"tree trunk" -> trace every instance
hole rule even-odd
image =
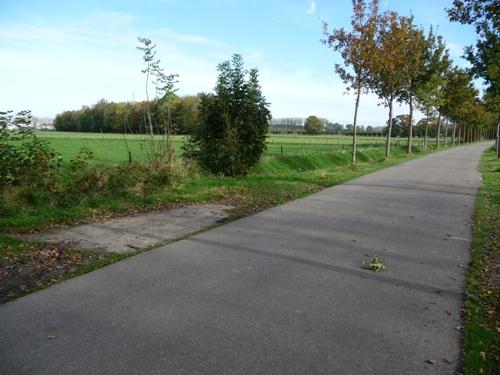
[[[389,114],[388,127],[388,131],[386,139],[385,155],[386,159],[390,157],[391,139],[392,125],[393,105],[393,97],[391,96],[389,100]]]
[[[446,118],[445,123],[444,140],[444,145],[446,148],[447,144],[448,130],[448,121]]]
[[[458,125],[458,134],[457,139],[458,139],[457,143],[460,144],[461,142],[461,132],[462,126],[460,125]]]
[[[441,115],[442,114],[438,113],[437,129],[437,133],[436,148],[439,148],[440,144],[440,139],[441,121]]]
[[[356,164],[356,145],[357,125],[357,117],[359,105],[361,89],[361,85],[360,87],[358,87],[355,105],[355,109],[353,125],[353,132],[352,153],[352,164]]]
[[[452,140],[452,144],[454,147],[455,143],[456,129],[457,125],[456,127],[456,122],[453,122]]]
[[[429,114],[427,114],[426,124],[425,128],[424,141],[424,150],[428,149],[427,148],[428,138],[429,118]]]
[[[496,152],[497,158],[500,158],[500,119],[497,124],[496,135]]]
[[[410,109],[409,118],[408,135],[408,139],[407,152],[408,154],[412,152],[412,143],[413,133],[412,135],[413,127],[412,123],[413,121],[413,98],[410,94],[409,103],[409,111]]]

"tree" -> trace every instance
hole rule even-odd
[[[445,85],[446,73],[451,64],[446,47],[441,36],[435,36],[432,27],[426,39],[426,46],[423,51],[424,55],[422,69],[418,82],[416,93],[417,102],[422,112],[424,112],[429,120],[438,111],[437,126],[437,146],[439,145],[441,121],[441,113],[440,108],[444,100],[443,90]],[[429,122],[425,123],[424,142],[424,149],[426,149],[428,144],[428,138]]]
[[[184,96],[179,99],[173,109],[172,117],[173,121],[174,134],[190,134],[197,125],[199,120],[199,112],[200,98],[197,96]]]
[[[497,0],[453,0],[453,7],[447,10],[450,20],[474,26],[478,37],[476,44],[475,49],[471,46],[466,47],[465,52],[465,56],[473,66],[468,71],[476,77],[483,78],[487,85],[485,96],[485,102],[488,109],[493,115],[497,117],[496,142],[497,157],[500,157],[500,6]]]
[[[304,126],[306,134],[314,135],[323,134],[324,132],[324,125],[323,123],[318,117],[314,116],[309,116],[306,120]]]
[[[150,39],[138,37],[140,45],[135,48],[143,52],[144,69],[141,71],[146,75],[145,84],[145,91],[148,104],[145,115],[146,119],[146,125],[149,131],[150,136],[149,153],[149,161],[153,166],[170,169],[174,160],[174,150],[171,143],[172,125],[171,111],[174,94],[177,90],[175,86],[177,82],[178,74],[166,74],[163,67],[160,65],[161,61],[156,58],[156,46]],[[155,127],[157,132],[166,135],[166,139],[162,139],[162,142],[154,142]],[[154,99],[150,102],[149,99],[149,89],[151,82],[155,91]],[[155,113],[158,113],[160,124],[153,121]]]
[[[413,119],[415,100],[417,91],[421,84],[421,80],[424,73],[424,68],[427,44],[423,30],[412,25],[414,20],[410,17],[410,26],[405,36],[404,50],[400,57],[406,67],[403,82],[399,96],[399,100],[403,101],[409,105],[408,138],[407,153],[412,153],[413,126]]]
[[[453,144],[455,140],[455,135],[457,135],[459,142],[463,138],[470,115],[472,113],[474,104],[476,102],[477,92],[473,84],[472,77],[464,70],[455,66],[446,74],[446,82],[443,93],[444,95],[444,99],[441,108],[442,113],[454,123]]]
[[[334,134],[339,134],[343,132],[344,130],[344,125],[343,125],[339,123],[329,123],[327,127],[328,127],[328,129],[329,133]]]
[[[391,137],[393,133],[391,128],[393,123],[393,101],[398,98],[398,93],[403,85],[406,69],[405,60],[400,57],[405,53],[405,44],[406,38],[411,27],[411,19],[404,17],[399,17],[396,12],[386,12],[379,19],[376,48],[374,52],[374,63],[372,66],[373,72],[371,78],[371,87],[374,91],[382,100],[384,105],[389,108],[388,123],[389,128],[386,134],[385,156],[390,157]]]
[[[352,30],[348,32],[343,28],[333,30],[331,34],[328,33],[328,27],[327,23],[323,22],[323,33],[325,38],[321,41],[335,51],[340,53],[343,60],[343,66],[336,64],[335,69],[341,78],[347,86],[347,90],[354,90],[356,96],[353,125],[352,160],[353,165],[356,161],[356,132],[357,118],[361,92],[369,90],[370,75],[372,71],[373,57],[373,53],[375,49],[375,38],[377,27],[379,0],[371,0],[368,6],[364,0],[353,0],[353,14],[351,18],[351,24]]]
[[[403,114],[397,116],[392,119],[392,124],[391,126],[384,129],[384,134],[387,135],[387,132],[390,127],[391,132],[392,132],[391,137],[402,137],[407,136],[408,132],[409,115]]]
[[[473,64],[469,72],[475,76],[483,78],[490,87],[498,93],[498,89],[500,74],[500,6],[497,0],[453,0],[453,8],[447,9],[450,20],[464,24],[474,25],[478,35],[478,39],[475,50],[471,45],[465,48],[465,57]]]
[[[214,94],[202,94],[200,106],[200,121],[184,148],[185,157],[197,160],[203,169],[213,173],[231,176],[246,174],[251,168],[257,164],[266,147],[266,140],[271,114],[259,83],[257,69],[245,70],[243,59],[240,55],[234,54],[231,60],[219,64],[218,68],[219,74]]]

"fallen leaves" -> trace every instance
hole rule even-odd
[[[107,258],[105,256],[88,253],[82,253],[78,251],[66,249],[61,245],[52,243],[30,242],[24,242],[16,248],[6,249],[0,259],[0,304],[42,287],[56,283],[67,277],[67,275],[76,275],[83,269],[88,266],[94,264],[99,264],[105,262]]]

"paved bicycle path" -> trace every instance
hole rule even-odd
[[[383,170],[175,243],[139,255],[0,306],[0,373],[4,375],[37,374],[403,374],[453,374],[459,360],[460,316],[465,275],[469,256],[471,215],[480,178],[475,166],[487,144],[476,144],[436,153]],[[377,274],[360,267],[375,254],[384,260],[387,269]]]

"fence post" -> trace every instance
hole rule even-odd
[[[283,156],[283,147],[281,144],[280,149],[281,156]]]

